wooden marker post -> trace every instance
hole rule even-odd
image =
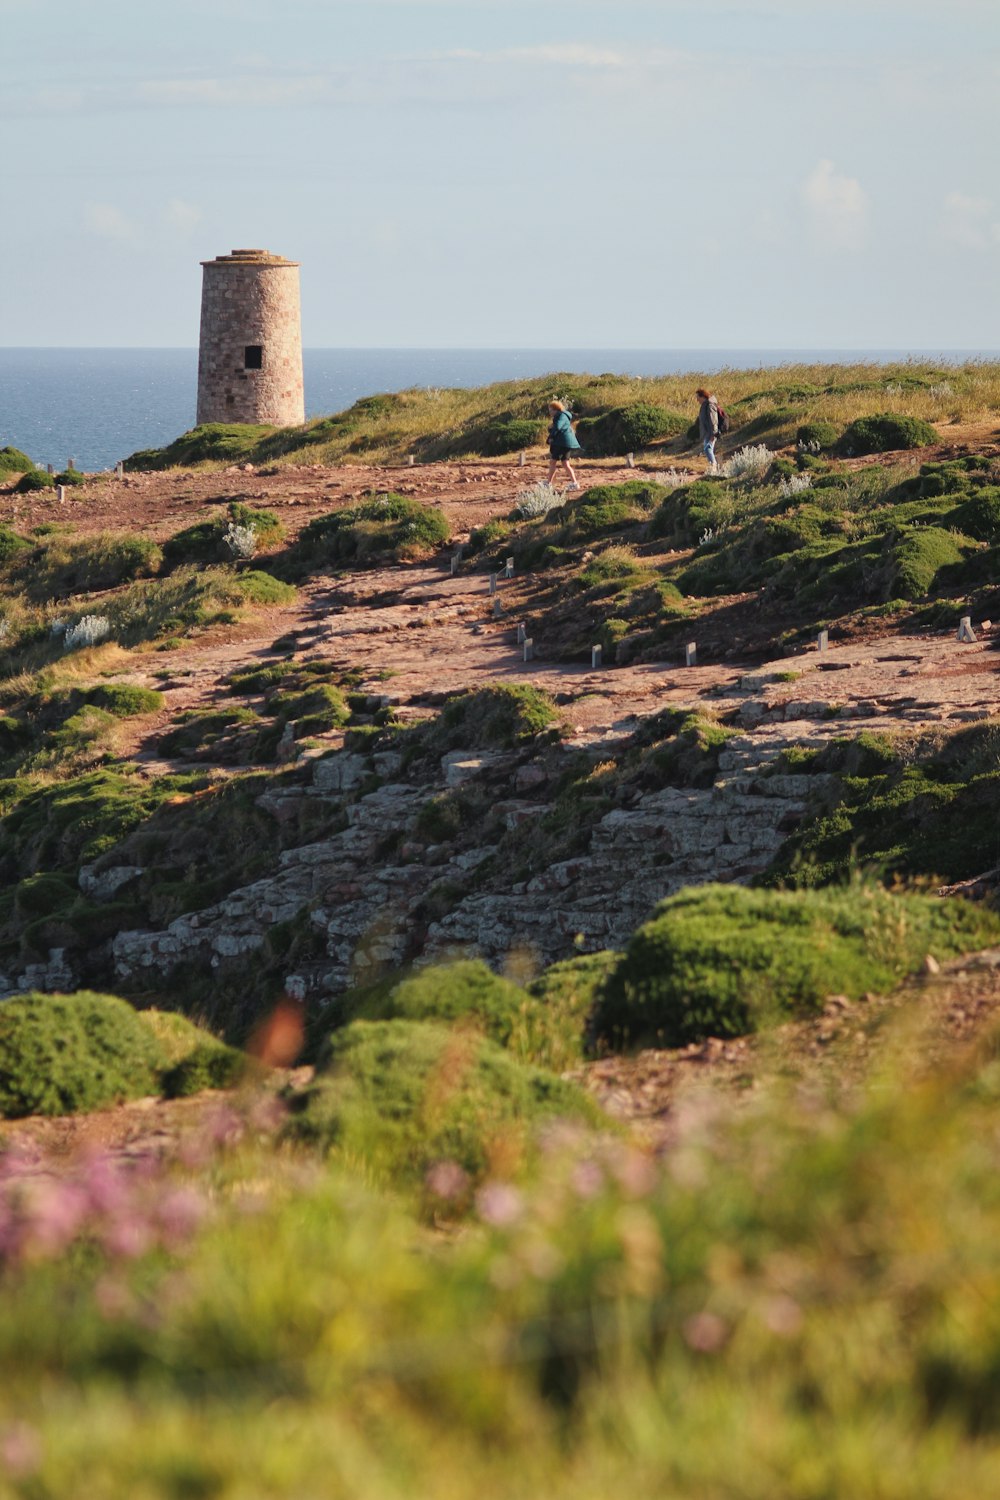
[[[57,500],[59,504],[65,503],[66,490],[66,486],[60,484],[56,486],[56,490]]]
[[[514,577],[514,567],[515,561],[514,557],[510,556],[506,560],[505,572],[504,576],[508,579]]]
[[[817,640],[818,650],[821,654],[828,650],[828,631],[824,629],[819,632]]]
[[[532,660],[534,656],[533,645],[533,639],[529,638],[525,638],[523,642],[523,659],[526,663]]]
[[[489,578],[489,592],[490,596],[496,595],[497,589],[497,573],[490,573]]]
[[[501,601],[497,596],[493,601],[493,618],[497,619],[501,618],[503,613]]]
[[[630,452],[626,455],[627,465],[630,469],[635,469],[635,457],[633,452]]]
[[[517,644],[522,645],[526,638],[526,630],[523,623],[518,623],[517,628]]]
[[[686,666],[691,667],[696,665],[697,651],[696,642],[688,642],[685,649]]]
[[[599,644],[592,645],[591,662],[592,671],[601,668],[602,664],[602,646]]]
[[[519,467],[524,468],[526,465],[526,455],[524,451],[519,452]]]

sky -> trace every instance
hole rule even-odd
[[[1000,0],[411,0],[0,0],[4,60],[0,131],[5,210],[0,243],[0,327],[7,346],[191,347],[197,344],[202,261],[239,247],[263,247],[302,263],[303,341],[308,347],[741,348],[1000,349]]]

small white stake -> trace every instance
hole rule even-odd
[[[489,578],[489,594],[493,597],[497,591],[497,573],[490,573]]]
[[[971,625],[971,616],[961,617],[957,638],[959,642],[966,643],[975,643],[977,638]]]
[[[697,648],[695,642],[691,642],[686,645],[685,651],[686,657],[686,666],[691,667],[696,665]]]
[[[122,461],[119,461],[116,466],[117,477],[121,480],[124,476],[124,466]]]
[[[410,454],[407,461],[408,463],[408,467],[413,467],[415,464],[415,455]]]
[[[630,469],[634,469],[635,465],[635,457],[633,452],[629,452],[626,456],[627,464]]]
[[[500,598],[494,598],[493,603],[493,617],[498,620],[502,615],[502,606]]]
[[[526,455],[522,450],[519,455],[519,466],[523,468],[526,466]]]
[[[825,653],[828,648],[828,631],[825,629],[819,632],[817,640],[818,649],[820,653]]]
[[[599,669],[602,665],[602,646],[598,644],[592,645],[591,662],[592,669]]]
[[[505,575],[506,578],[512,578],[514,575],[514,565],[515,561],[514,557],[511,556],[506,558]]]
[[[523,659],[525,663],[533,660],[533,639],[529,638],[525,638],[523,644]]]
[[[519,623],[517,626],[517,644],[522,645],[526,639],[526,630],[523,623]]]
[[[65,503],[66,487],[60,484],[56,486],[57,499],[59,504]]]

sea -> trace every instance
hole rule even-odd
[[[37,464],[62,469],[71,461],[87,473],[108,469],[137,450],[165,445],[194,425],[197,379],[197,349],[0,348],[0,447],[11,445],[28,454]],[[306,349],[303,356],[307,417],[327,415],[344,409],[362,396],[419,387],[468,387],[559,372],[626,374],[645,377],[692,372],[710,375],[729,369],[766,369],[790,363],[844,363],[928,359],[945,365],[1000,357],[998,350],[746,349],[739,350],[505,349],[355,349]]]

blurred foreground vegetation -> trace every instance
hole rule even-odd
[[[8,1496],[259,1497],[571,1497],[600,1500],[620,1490],[700,1499],[933,1500],[994,1495],[1000,1482],[997,1387],[1000,1364],[1000,1067],[995,1036],[936,1077],[913,1075],[904,1036],[882,1043],[870,1081],[849,1097],[827,1094],[806,1076],[761,1085],[738,1106],[710,1093],[681,1099],[668,1145],[660,1156],[582,1125],[548,1128],[535,1163],[512,1180],[498,1143],[493,1173],[471,1194],[463,1171],[443,1158],[425,1176],[432,1215],[416,1214],[411,1193],[378,1189],[358,1162],[290,1142],[275,1104],[252,1094],[205,1117],[183,1137],[173,1165],[114,1162],[93,1154],[56,1180],[16,1140],[0,1158],[0,1492]]]

